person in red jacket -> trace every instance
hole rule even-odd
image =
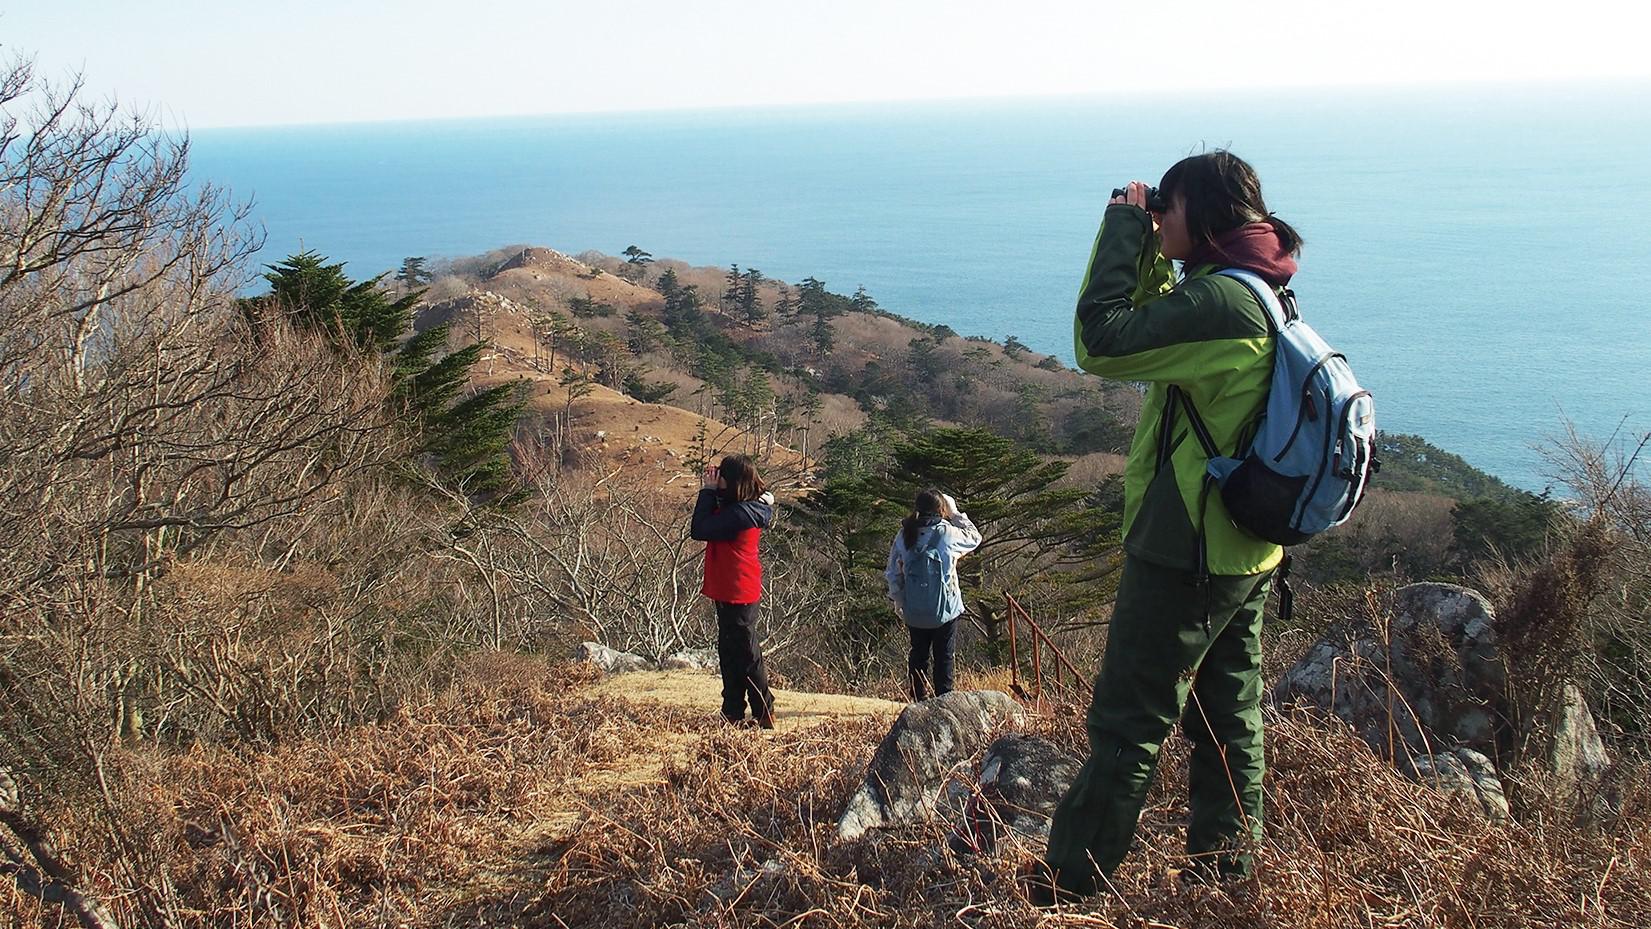
[[[752,461],[742,454],[723,457],[720,466],[706,467],[691,521],[690,538],[706,542],[702,594],[714,601],[718,620],[718,656],[723,685],[722,715],[731,723],[743,723],[748,702],[752,719],[762,728],[773,729],[773,701],[755,626],[762,589],[762,570],[758,549],[761,532],[772,523],[774,497],[767,493]]]

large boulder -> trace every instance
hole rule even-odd
[[[1391,755],[1408,771],[1410,757],[1450,745],[1465,745],[1493,757],[1504,717],[1498,706],[1506,678],[1496,647],[1494,615],[1488,602],[1475,591],[1452,584],[1426,583],[1410,585],[1395,592],[1393,613],[1384,635],[1372,629],[1359,635],[1335,634],[1321,639],[1280,679],[1273,694],[1278,703],[1312,705],[1345,719],[1380,755]]]
[[[1279,705],[1307,705],[1339,716],[1378,753],[1415,778],[1464,784],[1458,773],[1464,748],[1477,757],[1505,759],[1519,753],[1559,791],[1571,794],[1600,775],[1609,762],[1583,697],[1574,687],[1566,687],[1556,705],[1542,712],[1539,739],[1516,731],[1506,702],[1507,670],[1498,648],[1495,614],[1483,595],[1462,586],[1439,583],[1417,583],[1396,590],[1386,627],[1345,630],[1322,637],[1278,682],[1272,696]],[[1483,779],[1467,777],[1481,789],[1475,796],[1485,800]],[[1493,820],[1498,800],[1484,801]]]
[[[983,760],[976,787],[966,805],[963,820],[955,837],[954,849],[988,853],[994,851],[999,841],[1011,832],[1025,839],[1047,840],[1052,814],[1081,768],[1083,762],[1044,738],[1007,734],[990,744]]]
[[[870,829],[912,824],[935,816],[940,795],[948,783],[972,763],[1002,726],[1019,723],[1025,719],[1020,705],[1007,694],[996,691],[955,691],[941,696],[909,705],[900,715],[875,752],[862,785],[850,799],[837,825],[840,838],[846,841],[860,838]]]
[[[647,659],[630,653],[622,652],[599,643],[587,641],[576,646],[572,655],[574,660],[594,664],[611,674],[650,670],[655,670],[655,665]]]

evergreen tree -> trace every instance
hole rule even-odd
[[[626,260],[624,277],[628,280],[635,281],[641,281],[645,279],[647,265],[653,261],[651,254],[634,245],[630,245],[622,253]]]
[[[627,343],[630,352],[639,356],[652,351],[659,347],[667,337],[666,329],[659,321],[635,310],[626,313]]]
[[[399,341],[411,324],[413,308],[422,297],[424,291],[416,291],[394,300],[380,285],[384,275],[357,283],[344,274],[342,263],[330,264],[315,251],[305,251],[268,267],[265,279],[272,291],[263,299],[290,315],[299,325],[322,332],[339,344],[348,343],[359,349],[377,354],[386,353]]]
[[[633,398],[645,403],[665,403],[679,386],[669,381],[646,381],[647,368],[639,367],[630,371],[626,376],[623,386],[623,392]]]
[[[850,301],[851,308],[859,312],[873,312],[879,309],[877,302],[867,293],[862,284],[856,290]]]
[[[1451,512],[1453,536],[1457,557],[1464,567],[1493,555],[1514,559],[1527,557],[1539,551],[1553,530],[1560,524],[1563,511],[1558,503],[1546,497],[1523,491],[1501,496],[1481,496],[1457,502]]]
[[[697,335],[699,328],[703,322],[702,300],[695,285],[686,285],[675,290],[667,296],[664,309],[664,318],[666,327],[674,333],[682,333],[691,337]]]
[[[930,384],[937,382],[944,371],[944,358],[937,352],[938,344],[934,341],[924,338],[914,338],[909,342],[906,362],[913,378],[919,383]]]
[[[667,300],[671,299],[681,286],[679,278],[674,269],[667,267],[656,282],[656,288]]]
[[[456,482],[461,489],[474,496],[492,496],[506,491],[512,482],[509,449],[517,420],[525,402],[519,383],[499,385],[479,391],[431,417],[426,433],[425,450],[432,455],[439,471]]]
[[[1038,587],[1068,612],[1086,611],[1109,602],[1118,563],[1118,528],[1121,523],[1121,499],[1110,484],[1098,489],[1059,487],[1069,465],[1065,461],[1044,459],[1017,443],[982,429],[938,428],[904,439],[893,436],[883,424],[826,443],[823,486],[804,502],[829,537],[840,540],[846,568],[860,576],[866,590],[874,591],[890,537],[918,490],[933,486],[956,497],[982,532],[983,544],[960,565],[971,608],[995,635],[1004,591],[1023,596],[1028,588]]]
[[[588,373],[569,367],[565,367],[559,379],[559,384],[565,391],[564,423],[570,425],[573,405],[594,391],[592,379]]]
[[[413,312],[423,290],[395,299],[380,286],[385,274],[357,283],[344,274],[342,264],[329,264],[315,251],[306,251],[269,266],[264,276],[272,291],[254,300],[281,309],[296,325],[319,333],[335,343],[388,361],[394,382],[392,397],[406,408],[423,430],[422,452],[430,456],[439,473],[474,495],[494,496],[507,488],[510,471],[508,448],[523,403],[518,384],[499,385],[459,399],[486,344],[479,341],[463,349],[442,355],[451,331],[444,325],[408,336]]]
[[[408,287],[417,287],[429,283],[433,277],[426,267],[426,258],[421,256],[405,258],[394,279]]]
[[[783,320],[795,315],[798,310],[798,304],[791,288],[783,282],[779,284],[777,299],[774,306],[774,313]]]
[[[835,333],[828,315],[822,312],[816,315],[815,323],[812,330],[812,341],[818,356],[822,360],[829,355],[835,345]]]
[[[739,306],[741,297],[744,278],[737,264],[731,264],[725,275],[725,289],[721,297],[719,306],[725,312],[735,307]]]
[[[765,279],[761,272],[756,269],[749,269],[740,277],[738,303],[745,322],[753,325],[766,317],[769,313],[761,304],[759,286]]]

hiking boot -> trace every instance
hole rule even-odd
[[[1253,866],[1248,858],[1223,857],[1215,860],[1196,858],[1184,868],[1171,868],[1165,876],[1172,878],[1183,892],[1198,887],[1208,887],[1230,892],[1237,886],[1247,881],[1252,875]]]
[[[1018,876],[1017,881],[1027,901],[1035,908],[1048,908],[1079,901],[1084,895],[1059,886],[1047,864],[1041,861],[1036,861],[1023,869]]]
[[[775,725],[772,713],[759,716],[754,718],[755,725],[762,729],[769,730],[775,730]]]

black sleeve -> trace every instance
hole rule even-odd
[[[716,490],[702,489],[697,498],[691,521],[690,532],[691,538],[698,541],[730,541],[743,531],[756,526],[745,507],[729,506],[718,510],[717,505],[718,498]]]

